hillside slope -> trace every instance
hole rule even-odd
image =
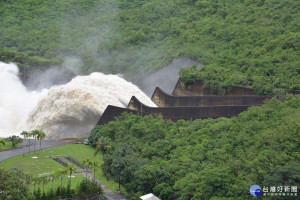
[[[59,1],[31,0],[15,1],[8,0],[0,2],[0,46],[5,50],[12,50],[23,53],[28,56],[38,56],[56,61],[71,55],[80,57],[83,61],[82,72],[101,71],[109,73],[122,73],[128,78],[135,81],[144,73],[165,66],[175,58],[182,57],[188,57],[207,65],[195,78],[203,80],[214,87],[238,85],[254,88],[257,94],[268,94],[296,90],[300,89],[299,33],[300,3],[296,0],[274,0],[270,1],[238,0],[211,1],[203,0],[168,0],[164,1],[154,0],[69,0]]]
[[[97,126],[93,129],[89,138],[91,144],[99,139],[111,148],[104,148],[105,155],[103,168],[106,174],[112,176],[116,181],[120,177],[121,183],[129,193],[133,192],[143,194],[153,192],[162,199],[178,199],[182,200],[191,199],[250,199],[249,187],[255,184],[262,186],[299,185],[300,181],[299,157],[300,129],[300,97],[288,96],[284,101],[274,98],[270,100],[264,105],[250,108],[236,117],[188,121],[180,120],[176,122],[166,121],[160,116],[140,116],[124,114],[115,121],[101,126]]]

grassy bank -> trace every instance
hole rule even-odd
[[[12,168],[16,168],[24,170],[24,172],[32,175],[35,177],[43,173],[49,173],[63,167],[63,166],[54,161],[51,157],[55,156],[64,155],[70,155],[80,161],[81,161],[89,157],[91,161],[95,160],[101,164],[103,163],[102,156],[103,155],[99,154],[95,157],[93,155],[95,149],[90,146],[79,144],[70,144],[68,145],[60,146],[45,150],[14,157],[5,161],[0,163],[0,167],[7,169]],[[96,177],[106,186],[115,192],[118,188],[118,184],[113,181],[107,181],[101,169],[96,173]],[[75,178],[72,178],[72,188],[76,189],[76,184],[86,177],[78,174],[74,174]],[[50,182],[45,185],[45,190],[47,191],[52,187],[52,183]],[[56,180],[54,183],[54,189],[60,185],[60,180]],[[67,185],[68,178],[67,180],[66,176],[63,180],[63,185]],[[33,184],[31,188],[33,191]],[[38,158],[32,158],[36,156]],[[40,185],[42,190],[42,183],[41,185]]]

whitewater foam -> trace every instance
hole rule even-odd
[[[126,107],[131,97],[136,95],[144,104],[151,106],[156,106],[138,87],[116,75],[105,75],[101,73],[93,73],[88,76],[79,76],[73,79],[68,83],[64,85],[52,87],[45,98],[40,101],[34,110],[30,115],[28,121],[29,126],[44,130],[48,136],[48,138],[57,138],[78,136],[80,134],[89,132],[97,122],[108,105],[113,105],[121,107]]]
[[[18,68],[14,63],[7,64],[0,61],[0,137],[6,137],[14,134],[17,135],[24,129],[26,129],[26,121],[27,117],[36,105],[38,101],[46,95],[47,90],[43,90],[40,92],[28,91],[24,86],[18,77]]]
[[[107,75],[96,72],[86,76],[78,76],[74,78],[67,84],[58,86],[54,86],[47,90],[40,92],[28,92],[17,76],[17,66],[13,64],[8,64],[0,63],[0,68],[5,70],[0,71],[1,84],[0,91],[1,96],[0,105],[0,117],[7,120],[1,122],[0,126],[1,136],[16,134],[16,131],[38,129],[44,130],[48,138],[55,138],[76,137],[81,134],[89,132],[97,122],[108,105],[113,105],[122,107],[126,107],[131,97],[135,96],[146,105],[151,106],[156,106],[138,87],[116,75]],[[12,87],[1,87],[9,82]],[[1,77],[5,78],[3,82]]]

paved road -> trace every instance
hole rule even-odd
[[[0,163],[3,161],[16,156],[28,153],[29,151],[29,143],[28,139],[22,142],[17,149],[12,149],[0,151]],[[43,140],[41,145],[42,149],[46,149],[54,147],[64,145],[69,143],[65,141],[49,140]],[[34,141],[35,140],[31,139],[30,147],[31,153],[34,149]],[[39,150],[40,146],[39,141],[37,141],[36,146],[36,150]]]

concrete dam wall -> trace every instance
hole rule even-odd
[[[191,84],[186,88],[182,80],[179,78],[175,87],[172,93],[172,95],[177,96],[212,96],[219,95],[215,93],[208,88],[205,88],[203,82],[197,80]],[[234,96],[254,95],[255,95],[253,89],[238,87],[232,87],[231,89],[227,88],[223,88],[224,92],[225,95]]]
[[[234,87],[229,90],[224,87],[225,95],[223,96],[218,96],[208,89],[203,87],[203,83],[200,81],[196,81],[186,89],[181,79],[179,79],[173,91],[174,96],[167,94],[158,87],[155,90],[151,99],[158,107],[150,107],[143,104],[134,96],[131,98],[127,108],[122,108],[109,105],[98,122],[97,125],[102,125],[110,121],[114,121],[122,112],[127,112],[144,116],[145,115],[154,114],[161,114],[165,119],[169,119],[175,121],[182,119],[187,120],[224,117],[230,117],[235,116],[253,106],[262,105],[265,100],[273,97],[270,96],[256,96],[252,89]]]
[[[169,107],[149,107],[140,102],[135,96],[133,96],[130,101],[127,108],[131,110],[133,110],[141,114],[156,114],[160,113],[161,114],[167,118],[172,120],[175,121],[179,119],[185,119],[190,120],[188,119],[206,118],[229,117],[234,116],[250,107],[249,105],[229,106],[228,105],[222,106],[207,106],[203,107],[195,106],[191,106]]]
[[[103,125],[111,121],[115,121],[117,117],[121,115],[124,112],[126,112],[134,114],[138,114],[137,111],[132,110],[125,108],[118,107],[116,106],[108,105],[106,109],[99,120],[97,124],[98,125]]]
[[[190,106],[210,106],[233,105],[262,105],[265,100],[273,97],[269,96],[258,96],[254,95],[248,96],[173,96],[168,94],[163,91],[158,87],[156,87],[156,88],[151,98],[151,99],[157,106],[162,107],[167,107]]]
[[[150,114],[154,115],[157,114],[161,114],[165,119],[169,119],[175,121],[182,119],[187,120],[192,120],[201,118],[204,119],[208,118],[229,117],[235,116],[244,111],[250,106],[245,105],[237,106],[215,106],[199,107],[195,106],[193,107],[189,106],[177,107],[149,107],[140,102],[134,95],[130,101],[127,108],[122,108],[110,105],[108,106],[98,122],[97,125],[102,125],[115,120],[117,116],[124,112],[127,112],[144,116]]]

